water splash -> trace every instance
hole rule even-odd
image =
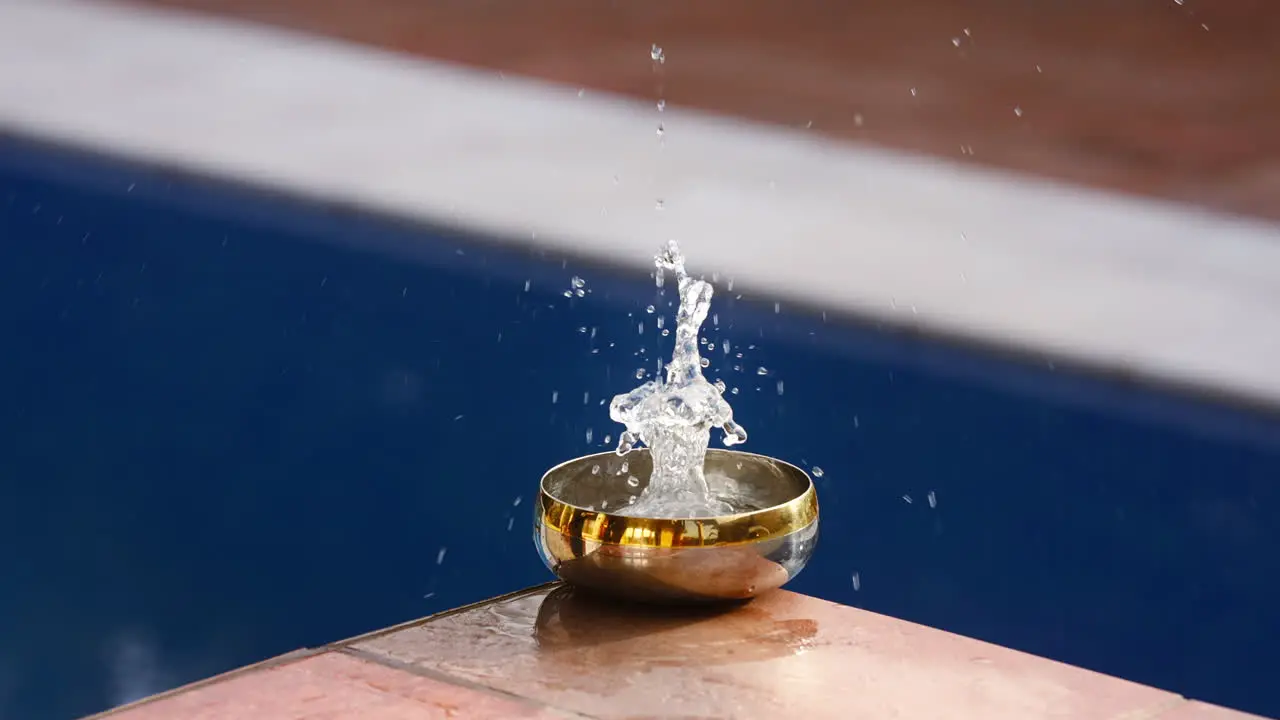
[[[736,512],[730,503],[711,494],[703,469],[712,427],[724,430],[724,444],[731,447],[748,439],[745,429],[734,421],[732,409],[723,396],[724,384],[707,382],[701,371],[708,364],[699,354],[698,333],[707,316],[713,292],[710,283],[688,276],[678,245],[672,240],[655,259],[659,285],[667,272],[676,278],[680,297],[674,350],[664,378],[660,377],[614,398],[610,406],[610,418],[626,426],[616,450],[622,456],[641,442],[649,448],[654,464],[649,484],[636,501],[624,510],[627,515],[658,517],[693,517]]]

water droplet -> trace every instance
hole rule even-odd
[[[757,375],[762,376],[766,376],[769,372],[767,368],[763,366],[757,367]]]
[[[663,112],[665,109],[666,103],[664,99],[659,99],[656,104],[658,112]]]
[[[1018,117],[1022,117],[1023,115],[1023,111],[1020,106],[1015,106],[1014,110],[1014,114]]]
[[[656,129],[656,133],[658,137],[662,137],[665,133],[664,125],[660,123]]]
[[[592,466],[591,470],[591,474],[594,475],[598,475],[600,472],[600,466],[597,464]]]
[[[660,334],[664,337],[668,336],[670,332],[669,329],[662,329]]]
[[[651,59],[655,62],[660,64],[665,63],[665,55],[664,51],[660,46],[653,44],[651,48]]]
[[[513,507],[517,507],[521,504],[522,500],[522,496],[516,496],[513,502]]]
[[[586,442],[589,444],[593,441],[593,429],[588,428],[585,433]]]
[[[781,397],[784,393],[784,382],[780,379],[777,383],[777,394]]]
[[[780,302],[775,302],[774,305],[774,310],[775,314],[780,314],[781,308]]]
[[[608,505],[608,500],[603,500],[601,503],[601,508],[602,510],[607,509]]]
[[[640,482],[638,478],[634,476],[629,476],[626,482],[628,486],[634,488],[639,486]]]
[[[638,368],[635,372],[636,379],[641,379],[645,376],[646,372],[644,368]]]
[[[646,308],[646,312],[650,314],[651,314],[655,313],[656,309],[654,305],[648,305]]]
[[[580,288],[585,286],[586,282],[582,278],[575,275],[571,279],[571,283],[572,287],[576,288]]]
[[[913,88],[910,89],[910,93],[912,97],[916,97],[918,93],[917,94],[917,89],[913,87]]]
[[[726,389],[726,383],[722,379],[718,379],[713,383],[719,393],[723,394]]]
[[[699,363],[701,367],[705,368],[709,367],[710,362],[708,358],[700,358]]]
[[[655,203],[655,209],[660,210],[664,209],[664,204],[665,204],[663,199],[657,199]]]
[[[727,447],[743,443],[747,440],[747,432],[743,427],[732,420],[728,420],[721,426],[725,434],[724,443]]]
[[[852,581],[852,585],[855,592],[860,591],[861,587],[861,581],[859,572],[853,572],[851,577]]]
[[[929,503],[930,508],[937,508],[937,500],[935,491],[930,490],[927,495],[928,505]]]
[[[603,444],[607,446],[608,445],[612,443],[612,436],[607,434],[604,438],[603,440]]]
[[[730,389],[730,394],[734,395],[738,395],[740,390],[736,387],[734,387]]]
[[[952,43],[955,47],[959,47],[961,43],[961,41],[959,37],[956,37],[952,38]]]
[[[586,293],[585,289],[579,288],[575,291],[577,297],[584,297]]]
[[[551,400],[552,404],[556,404],[558,401],[558,391],[553,391],[551,396]]]
[[[821,467],[815,465],[812,468],[812,475],[816,478],[820,478],[824,476],[825,472]]]
[[[441,547],[438,551],[436,561],[436,565],[441,565],[446,557],[447,547]]]
[[[908,494],[903,494],[902,499],[908,504],[913,504],[914,501],[913,501],[912,497]]]
[[[573,297],[573,294],[571,290],[567,290],[563,292],[564,297],[569,298]]]
[[[630,451],[639,440],[639,437],[634,433],[629,431],[625,431],[620,435],[619,444],[616,450],[617,455],[624,455]]]

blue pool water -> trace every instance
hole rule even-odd
[[[601,448],[618,434],[600,401],[635,385],[635,369],[670,353],[644,306],[664,302],[647,277],[433,231],[49,151],[9,140],[0,149],[0,718],[68,718],[299,647],[312,646],[549,579],[530,545],[529,502],[541,471],[558,461]],[[979,354],[736,297],[721,286],[708,336],[745,357],[715,353],[710,373],[737,387],[735,412],[752,434],[746,449],[820,467],[825,534],[818,555],[793,588],[1232,706],[1280,716],[1280,420]],[[563,297],[575,274],[587,280],[587,297]]]

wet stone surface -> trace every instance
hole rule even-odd
[[[1248,720],[1254,716],[1186,700],[1177,695],[895,619],[782,590],[748,603],[694,608],[641,606],[602,600],[557,584],[526,591],[335,645],[318,653],[302,653],[262,664],[108,714],[122,720],[180,717],[286,720],[355,716],[377,720],[409,718],[677,718],[880,717],[1013,720],[1068,719]]]
[[[636,718],[659,706],[663,717],[846,717],[976,718],[1020,720],[1055,717],[1120,718],[1181,702],[1175,695],[909,623],[783,591],[772,593],[744,605],[686,610],[622,605],[560,587],[539,590],[353,644],[362,655],[445,675],[597,718]]]

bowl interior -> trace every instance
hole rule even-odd
[[[570,460],[548,471],[542,481],[542,491],[556,501],[582,509],[608,513],[612,509],[625,507],[647,487],[652,469],[652,459],[647,449],[641,448],[620,456],[611,451]],[[785,504],[803,495],[812,485],[809,476],[799,468],[774,458],[736,451],[708,449],[704,471],[712,494],[730,501],[744,512],[754,512]]]

